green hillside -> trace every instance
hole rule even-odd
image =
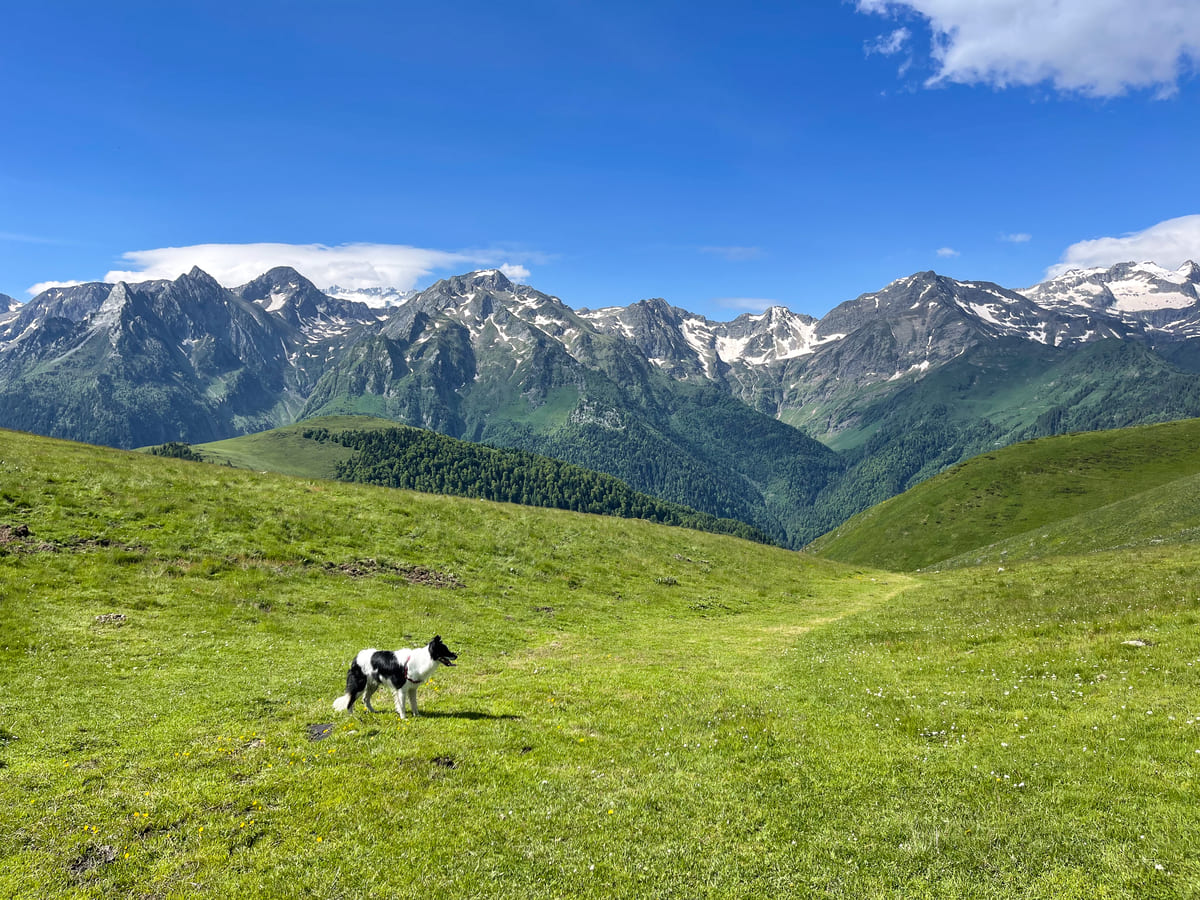
[[[717,517],[638,492],[612,476],[520,450],[489,447],[391,421],[366,417],[320,417],[295,425],[191,448],[204,461],[307,477],[328,478],[450,495],[640,519],[768,542],[765,533],[742,521]],[[150,450],[154,454],[174,449],[167,445]]]
[[[272,474],[115,451],[0,431],[0,806],[0,897],[377,897],[502,898],[719,897],[1188,898],[1200,880],[1194,819],[1200,757],[1195,698],[1200,695],[1200,548],[1187,544],[915,577],[872,571],[727,537],[627,520]],[[460,655],[421,690],[422,717],[331,711],[357,649],[421,644],[437,633]]]
[[[1196,476],[1200,475],[1200,418],[1110,431],[1071,434],[1026,442],[972,458],[857,516],[810,544],[810,551],[826,558],[905,571],[940,565],[1009,561],[1061,553],[1080,553],[1152,543],[1192,541],[1200,524],[1200,507],[1187,501],[1196,496]]]
[[[365,416],[328,416],[301,424],[287,426],[219,441],[194,445],[193,449],[208,462],[311,478],[335,478],[338,465],[354,456],[354,451],[341,445],[314,441],[303,434],[308,428],[316,426],[332,430],[354,430],[359,431],[384,430],[398,427],[395,421]]]

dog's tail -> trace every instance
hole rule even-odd
[[[368,677],[362,666],[361,667],[356,659],[349,668],[346,680],[346,693],[333,702],[333,710],[342,711],[350,709],[368,685]]]

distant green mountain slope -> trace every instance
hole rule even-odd
[[[192,448],[206,461],[300,476],[327,478],[449,495],[645,520],[769,543],[765,533],[742,521],[724,519],[639,492],[615,477],[525,451],[493,448],[451,438],[436,432],[369,417],[339,416],[319,418],[295,425]]]
[[[1169,423],[1038,439],[975,457],[858,515],[808,546],[811,551],[827,558],[905,571],[932,566],[1027,558],[1061,552],[1082,552],[1170,540],[1191,540],[1200,523],[1196,505],[1187,501],[1200,495],[1200,418]]]

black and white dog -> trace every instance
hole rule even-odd
[[[457,655],[446,646],[439,635],[434,637],[425,647],[414,649],[406,648],[394,651],[365,649],[357,654],[348,671],[345,694],[333,702],[333,709],[341,711],[351,710],[361,695],[365,705],[370,712],[377,712],[371,704],[371,697],[382,683],[394,690],[395,709],[401,718],[405,718],[404,703],[406,698],[413,716],[418,715],[416,688],[429,679],[439,665],[453,666]]]

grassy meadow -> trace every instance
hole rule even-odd
[[[0,431],[0,896],[11,897],[755,897],[1198,897],[1200,881],[1200,547],[1186,542],[917,575],[894,574],[713,535],[632,521],[426,495],[150,457]],[[333,713],[349,660],[359,648],[421,645],[439,632],[460,658],[421,690],[422,716],[400,721],[381,692],[376,715]]]
[[[1074,433],[1029,441],[977,456],[857,515],[809,545],[808,550],[824,557],[902,571],[951,565],[995,564],[1010,559],[1031,559],[1153,545],[1191,543],[1200,534],[1200,418],[1173,422],[1105,431]]]
[[[356,451],[333,442],[319,442],[303,438],[303,431],[316,425],[333,431],[350,430],[383,430],[396,427],[396,421],[366,416],[326,416],[298,424],[240,436],[224,440],[197,445],[195,449],[207,462],[303,477],[322,479],[333,478],[337,465],[353,457]]]

